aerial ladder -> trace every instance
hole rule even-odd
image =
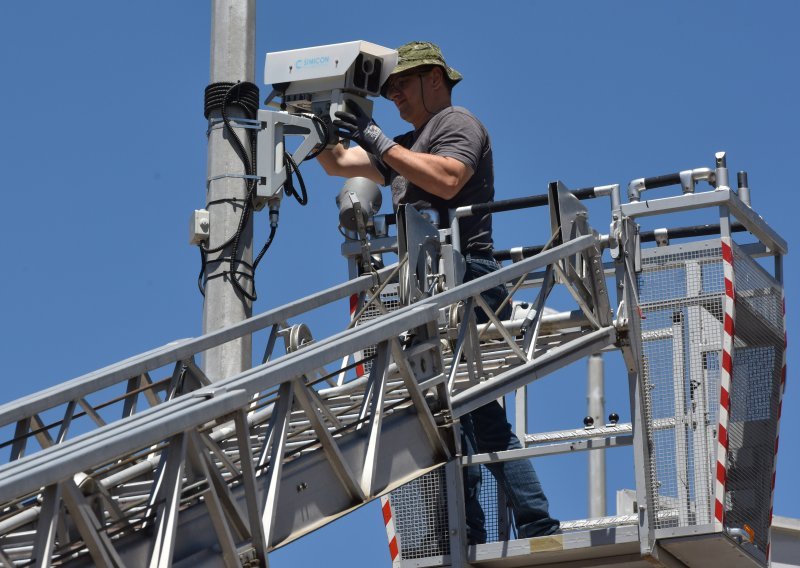
[[[728,566],[766,566],[785,345],[781,262],[788,245],[750,207],[746,179],[736,191],[729,187],[725,154],[719,153],[714,166],[632,181],[624,204],[617,184],[572,190],[556,180],[544,194],[456,209],[445,223],[429,212],[403,206],[393,215],[378,215],[369,189],[356,182],[339,195],[350,278],[343,283],[196,338],[180,340],[0,406],[0,566],[268,566],[269,553],[376,499],[382,499],[392,563],[398,566],[529,566],[576,562],[632,566],[708,566],[707,555]],[[562,524],[562,535],[518,540],[499,496],[492,497],[500,529],[486,544],[466,546],[462,467],[576,451],[600,451],[620,446],[633,446],[636,509],[625,516]],[[329,119],[353,101],[368,110],[397,53],[365,42],[267,55],[267,68],[282,110],[259,110],[255,120],[238,120],[239,127],[258,130],[255,204],[275,214],[290,174],[321,145],[336,143]],[[527,433],[525,386],[580,359],[609,350],[621,352],[628,374],[631,422],[561,432]],[[547,229],[531,231],[533,245],[496,253],[512,263],[493,273],[464,284],[458,225],[466,216],[547,207]],[[479,406],[512,396],[522,449],[490,455],[466,455],[460,443],[460,418]],[[202,357],[210,351],[250,336],[263,350],[260,365],[213,382],[203,370]],[[637,219],[689,210],[711,211],[715,224],[641,232]],[[593,229],[583,199],[608,198],[611,221],[608,235]],[[480,294],[499,285],[507,286],[513,316],[502,321]],[[642,200],[642,191],[680,185],[681,195]],[[321,332],[316,322],[346,315],[351,315],[335,333]],[[571,298],[571,310],[553,310],[552,297]],[[744,230],[753,236],[739,245],[733,237]],[[698,181],[709,182],[712,191],[695,192]],[[285,138],[302,137],[291,153]],[[477,324],[476,310],[485,313],[489,322]],[[766,270],[762,259],[771,257],[775,267]],[[319,70],[335,60],[335,72]]]
[[[785,379],[782,263],[787,245],[742,199],[746,192],[728,187],[724,153],[714,166],[632,181],[624,204],[617,184],[571,191],[559,181],[551,183],[546,194],[453,211],[449,229],[437,229],[430,216],[406,206],[396,213],[396,235],[353,194],[351,202],[362,218],[343,245],[353,279],[198,338],[180,340],[0,407],[0,563],[5,566],[267,566],[269,553],[379,497],[391,523],[390,555],[396,566],[531,566],[576,561],[624,566],[710,566],[767,566],[780,398]],[[600,450],[633,445],[637,508],[626,516],[563,523],[562,535],[517,540],[507,520],[493,542],[466,546],[461,469],[466,465],[585,450]],[[465,455],[458,437],[459,418],[485,403],[511,394],[524,399],[524,386],[590,354],[620,350],[629,374],[631,422],[577,430],[523,435],[524,448],[499,455]],[[499,271],[467,283],[460,283],[460,254],[453,234],[464,215],[547,206],[550,225],[538,245],[497,252],[515,260]],[[197,364],[203,352],[246,335],[262,338],[263,363],[235,376],[211,383]],[[711,211],[717,224],[641,232],[637,219],[689,210]],[[345,304],[354,308],[343,330],[324,337],[313,332],[314,314]],[[607,236],[592,229],[582,199],[609,197],[612,222]],[[499,284],[507,285],[514,307],[511,320],[500,321],[480,293]],[[643,200],[640,192],[669,184],[682,186],[681,195]],[[575,310],[554,312],[547,303],[559,289],[574,300]],[[398,262],[381,268],[376,257],[394,251]],[[698,178],[713,183],[711,191],[694,191]],[[409,527],[421,520],[427,528],[425,539]],[[474,310],[486,311],[489,322],[477,325]],[[517,413],[517,432],[524,433],[524,417]],[[734,236],[748,232],[748,242],[737,243]],[[535,294],[531,301],[519,301],[525,291]]]

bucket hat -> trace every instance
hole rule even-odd
[[[428,42],[413,41],[398,47],[398,62],[381,89],[381,95],[386,97],[386,92],[389,82],[392,77],[404,74],[418,67],[427,66],[432,65],[442,67],[451,85],[454,85],[463,79],[462,75],[445,62],[441,49],[435,44]]]

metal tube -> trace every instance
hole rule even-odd
[[[588,494],[589,518],[605,517],[606,513],[606,467],[604,451],[596,451],[588,453]],[[588,357],[587,395],[588,415],[592,417],[597,425],[603,424],[605,412],[604,403],[604,364],[602,355],[596,354]]]
[[[565,329],[586,327],[590,325],[590,321],[581,310],[574,310],[569,312],[547,313],[542,315],[540,332],[545,333],[559,332]],[[502,337],[499,331],[493,323],[477,324],[477,332],[485,339],[499,339]],[[513,335],[519,335],[525,322],[525,317],[512,320],[505,320],[505,327],[508,332]]]
[[[616,343],[617,335],[613,325],[590,333],[568,343],[554,348],[533,360],[504,372],[493,378],[454,396],[451,401],[454,417],[460,417],[497,398],[504,393],[530,383],[577,360],[599,351],[605,347]]]
[[[750,191],[748,183],[748,175],[746,171],[741,171],[737,173],[738,194],[741,200],[749,207],[751,206],[750,195]]]
[[[721,229],[719,224],[708,224],[704,225],[700,225],[657,229],[653,231],[642,231],[639,236],[640,242],[652,242],[657,241],[658,232],[661,231],[665,232],[668,239],[676,239],[714,235],[718,235]],[[748,229],[739,223],[731,223],[731,232],[743,232]]]
[[[594,188],[595,197],[605,196],[609,196],[611,200],[611,207],[612,215],[618,211],[621,203],[620,192],[620,184],[610,184],[612,185],[598,186]]]
[[[212,0],[212,23],[210,77],[211,83],[246,81],[253,82],[255,75],[255,0]],[[209,249],[220,246],[234,234],[238,227],[247,190],[243,179],[232,177],[216,177],[226,174],[246,174],[241,159],[221,128],[208,129],[208,174],[207,203],[210,219]],[[223,273],[229,269],[227,262],[213,262],[231,255],[230,244],[218,253],[210,254],[206,278],[203,320],[203,333],[205,334],[248,318],[252,313],[252,303],[242,296]],[[251,336],[246,335],[205,352],[203,367],[206,374],[213,382],[239,373],[251,366]],[[249,271],[245,266],[252,264],[252,217],[244,228],[238,244],[237,258],[248,264],[239,269]],[[244,118],[243,110],[232,105],[227,111],[231,118]],[[246,129],[234,128],[240,140],[247,141]],[[221,108],[210,113],[209,120],[218,121],[221,117]],[[245,279],[240,281],[244,289],[252,290],[251,283]]]
[[[452,245],[455,251],[461,252],[461,244],[460,229],[459,220],[457,216],[451,211],[451,218],[450,222],[451,234],[451,239]]]
[[[537,246],[517,247],[513,249],[503,250],[495,250],[493,253],[494,258],[499,261],[512,260],[515,262],[523,258],[528,258],[540,253],[544,250],[544,245],[535,245]]]
[[[677,185],[681,183],[680,171],[675,173],[636,179],[631,181],[628,186],[628,190],[629,200],[633,202],[639,201],[641,192],[645,190],[673,185]]]
[[[542,194],[525,197],[517,198],[459,207],[450,215],[459,218],[475,215],[483,215],[489,213],[493,213],[545,206],[549,204],[548,194]],[[596,187],[587,187],[574,190],[570,190],[570,193],[579,200],[583,200],[592,199],[605,194],[596,191]]]
[[[715,153],[715,161],[716,165],[715,174],[716,189],[729,189],[728,173],[726,155],[727,154],[723,151]]]

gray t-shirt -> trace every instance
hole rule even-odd
[[[391,185],[394,209],[401,204],[412,204],[418,208],[429,207],[438,211],[442,226],[447,227],[449,222],[448,209],[494,201],[493,161],[490,139],[485,126],[465,108],[450,106],[433,116],[422,128],[399,136],[394,139],[400,145],[413,151],[455,158],[471,168],[475,172],[455,197],[446,200],[431,194],[410,182],[379,160],[374,163],[384,177],[385,185]],[[491,214],[460,218],[461,252],[490,256],[493,247]]]

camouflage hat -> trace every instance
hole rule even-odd
[[[436,45],[430,42],[426,42],[412,41],[398,48],[398,63],[389,76],[389,78],[395,76],[404,74],[414,68],[433,65],[442,67],[451,85],[455,85],[463,78],[460,73],[446,64],[440,48]],[[381,94],[385,97],[389,81],[388,78],[381,89]]]

